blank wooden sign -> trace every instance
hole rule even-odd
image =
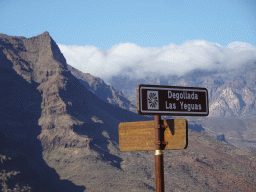
[[[125,122],[119,124],[119,147],[121,151],[144,151],[155,150],[155,134],[154,121],[141,121],[139,122]],[[187,148],[188,142],[188,132],[187,123],[186,119],[170,119],[168,120],[162,120],[164,125],[167,125],[167,127],[164,131],[164,141],[167,141],[168,143],[163,150],[170,150],[183,149]]]

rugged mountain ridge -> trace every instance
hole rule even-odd
[[[136,103],[135,102],[132,98],[126,97],[123,94],[121,90],[114,89],[110,84],[110,86],[106,84],[103,80],[88,73],[84,73],[71,66],[67,63],[67,67],[76,78],[78,78],[81,83],[89,90],[93,93],[99,98],[106,102],[124,109],[137,113],[136,109],[137,109]]]
[[[154,168],[154,152],[121,152],[118,147],[118,126],[120,122],[153,120],[107,103],[100,99],[83,85],[68,69],[65,59],[54,41],[47,32],[31,38],[23,38],[6,36],[0,38],[0,89],[2,93],[0,97],[1,105],[0,112],[3,118],[0,123],[1,153],[11,157],[15,160],[4,165],[4,169],[11,169],[8,164],[18,169],[24,168],[22,174],[17,178],[10,181],[10,187],[17,181],[28,184],[36,191],[155,191]],[[220,142],[202,133],[198,133],[189,129],[189,144],[187,150],[177,151],[164,151],[165,157],[165,181],[166,191],[187,191],[191,190],[200,191],[254,191],[256,186],[256,169],[255,165],[256,159],[255,152],[238,149]],[[195,124],[196,129],[203,129],[202,127]]]
[[[41,143],[36,137],[40,134],[42,129],[38,122],[41,116],[42,111],[41,106],[42,100],[42,96],[37,89],[41,81],[46,82],[48,77],[43,77],[37,74],[46,73],[40,62],[38,67],[35,63],[39,60],[40,50],[47,52],[50,46],[48,44],[39,46],[39,42],[45,39],[49,42],[50,40],[49,35],[46,33],[34,38],[29,39],[2,35],[0,37],[0,90],[1,94],[0,99],[1,105],[0,112],[1,116],[0,127],[1,136],[0,145],[1,154],[11,157],[14,161],[9,161],[0,168],[8,171],[11,169],[22,171],[20,175],[12,179],[7,183],[10,188],[13,188],[15,183],[18,182],[29,184],[35,191],[62,191],[62,188],[73,189],[81,191],[83,187],[76,186],[67,180],[60,180],[56,171],[48,166],[43,159],[42,154],[43,149]],[[34,50],[28,51],[29,47],[32,47],[29,41],[33,41]],[[41,54],[41,58],[44,59],[43,54]],[[41,68],[41,72],[37,70]]]
[[[119,122],[131,119],[148,119],[131,112],[123,110],[106,103],[99,99],[92,93],[85,88],[67,69],[66,62],[57,45],[47,32],[38,36],[26,39],[22,38],[5,36],[1,38],[1,94],[1,113],[3,119],[1,122],[1,130],[4,139],[1,146],[13,147],[24,155],[36,156],[38,161],[42,162],[42,151],[50,151],[54,148],[65,148],[73,146],[80,148],[84,148],[90,151],[89,143],[97,136],[102,134],[103,129],[107,127],[109,131],[105,136],[113,133],[113,137],[117,140],[117,126]],[[91,137],[81,135],[85,129],[85,127],[89,127],[88,134]],[[79,127],[81,124],[88,125],[83,128]],[[57,181],[53,191],[56,191]],[[93,131],[93,129],[99,129],[98,134],[97,130]],[[22,144],[25,140],[27,144]],[[114,126],[112,131],[110,127]],[[111,111],[112,115],[109,115]]]

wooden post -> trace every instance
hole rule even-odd
[[[154,115],[155,131],[155,174],[156,188],[156,192],[164,192],[164,172],[163,155],[161,146],[164,141],[163,138],[164,135],[163,134],[162,128],[161,115]]]

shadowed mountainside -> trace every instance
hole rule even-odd
[[[19,152],[26,157],[28,162],[30,158],[42,165],[36,167],[36,172],[40,173],[38,182],[30,185],[33,189],[40,186],[45,178],[47,186],[52,188],[47,190],[60,191],[66,190],[79,191],[86,188],[77,186],[66,180],[60,180],[58,174],[51,168],[46,165],[42,156],[46,151],[49,152],[55,149],[60,149],[74,146],[91,151],[90,147],[100,134],[101,139],[100,142],[107,143],[106,138],[108,134],[111,135],[112,139],[118,142],[117,128],[120,121],[148,120],[148,118],[141,116],[106,103],[98,98],[84,87],[67,69],[66,62],[58,47],[49,35],[50,33],[46,32],[38,36],[27,39],[2,35],[0,40],[1,76],[1,96],[1,114],[3,118],[0,129],[3,140],[1,140],[1,147],[2,153],[7,153],[5,149],[11,149]],[[106,133],[105,137],[101,134]]]
[[[19,175],[7,183],[10,188],[13,188],[17,181],[27,183],[36,191],[63,191],[62,188],[70,189],[74,189],[77,191],[83,191],[83,188],[76,186],[67,180],[60,180],[58,175],[54,169],[49,167],[42,158],[42,149],[41,142],[36,138],[41,132],[41,126],[38,125],[38,121],[41,115],[41,107],[42,97],[37,89],[39,83],[30,79],[35,75],[33,69],[28,67],[33,65],[18,55],[26,51],[25,44],[27,39],[21,40],[23,39],[7,37],[3,38],[1,36],[0,41],[0,90],[1,94],[0,99],[0,111],[1,119],[0,124],[1,146],[0,150],[1,154],[11,157],[13,160],[2,166],[2,169],[8,170],[13,169],[22,171]],[[30,72],[31,76],[27,76]],[[38,58],[34,57],[36,61]],[[39,38],[42,38],[42,34]]]
[[[153,120],[153,116],[150,118],[139,115],[108,103],[100,99],[69,71],[65,59],[54,41],[46,31],[42,34],[31,38],[0,36],[0,82],[1,94],[0,98],[1,104],[0,112],[3,118],[0,125],[1,149],[1,154],[12,157],[13,161],[8,162],[2,167],[8,171],[13,169],[22,171],[20,175],[7,184],[11,186],[19,181],[28,184],[36,191],[155,191],[154,166],[154,151],[136,152],[120,152],[118,144],[118,126],[120,122]],[[184,150],[164,151],[165,173],[165,185],[166,191],[256,191],[256,153],[252,151],[241,150],[214,139],[203,133],[198,133],[189,129],[189,139],[188,148]],[[196,129],[203,130],[202,126],[195,125]]]
[[[75,77],[79,79],[80,82],[89,90],[93,93],[99,98],[106,102],[124,109],[130,110],[131,111],[137,113],[137,109],[136,102],[133,98],[125,97],[122,93],[122,91],[114,89],[113,86],[110,86],[106,84],[103,80],[88,73],[84,73],[71,66],[67,64],[67,67]]]

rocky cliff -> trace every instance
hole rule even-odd
[[[10,147],[31,157],[35,156],[38,161],[45,163],[42,157],[42,151],[50,151],[57,148],[65,148],[75,146],[90,151],[90,142],[96,137],[103,137],[104,129],[108,129],[108,134],[117,141],[117,126],[120,121],[125,121],[143,119],[143,117],[128,111],[123,110],[106,103],[98,98],[84,86],[68,71],[66,61],[55,42],[50,36],[48,31],[38,36],[26,39],[21,37],[13,37],[2,35],[0,41],[1,77],[1,131],[3,139],[1,146]],[[46,182],[52,182],[52,188],[56,191],[58,176],[56,173],[51,176],[56,178]],[[46,173],[43,170],[39,177],[45,177]],[[66,186],[73,188],[71,184],[67,182]]]
[[[45,114],[49,113],[48,108],[52,108],[48,104],[47,106],[42,102],[51,96],[58,97],[53,93],[49,93],[51,89],[57,89],[53,86],[49,88],[50,79],[54,72],[57,77],[56,71],[60,72],[63,67],[58,67],[59,63],[57,59],[48,59],[53,57],[53,53],[57,50],[51,51],[55,47],[51,45],[52,40],[47,32],[38,36],[28,39],[21,37],[13,37],[5,35],[0,35],[0,90],[1,94],[0,99],[0,113],[1,117],[0,126],[0,146],[1,154],[13,159],[6,162],[1,168],[8,171],[19,170],[21,173],[16,178],[11,178],[7,184],[12,189],[15,183],[19,182],[20,184],[25,183],[30,185],[34,191],[63,191],[63,187],[69,190],[83,191],[83,187],[76,186],[67,180],[60,180],[59,176],[54,169],[49,167],[43,159],[42,154],[45,144],[36,138],[44,131],[42,130],[50,127],[48,122],[44,122],[44,118]],[[43,87],[47,87],[44,92]]]
[[[8,185],[12,187],[17,182],[30,184],[32,191],[155,191],[154,168],[154,152],[120,152],[118,145],[118,126],[120,122],[153,120],[147,117],[139,115],[104,101],[105,96],[101,99],[96,96],[97,89],[92,89],[93,85],[97,86],[104,85],[98,78],[90,81],[89,86],[71,73],[64,58],[57,45],[47,32],[32,38],[12,37],[5,35],[0,35],[0,88],[1,92],[0,99],[1,104],[0,112],[1,116],[0,129],[1,154],[13,159],[2,165],[1,169],[22,171],[20,176],[10,179]],[[202,133],[198,133],[189,129],[189,142],[187,150],[175,151],[164,151],[165,173],[165,185],[166,191],[217,191],[255,191],[256,185],[256,169],[255,165],[256,155],[253,151],[240,150],[232,146],[223,143]],[[203,130],[202,126],[195,124],[194,129]],[[114,99],[113,92],[109,93],[109,98]],[[119,99],[123,95],[119,92]],[[192,128],[191,123],[188,128]]]
[[[77,78],[78,78],[81,83],[89,90],[93,93],[99,98],[106,102],[124,109],[137,113],[136,107],[136,102],[134,99],[124,96],[121,90],[114,89],[114,87],[110,85],[110,86],[106,84],[103,80],[88,73],[84,73],[71,66],[67,64],[68,70],[70,70],[73,75]]]

